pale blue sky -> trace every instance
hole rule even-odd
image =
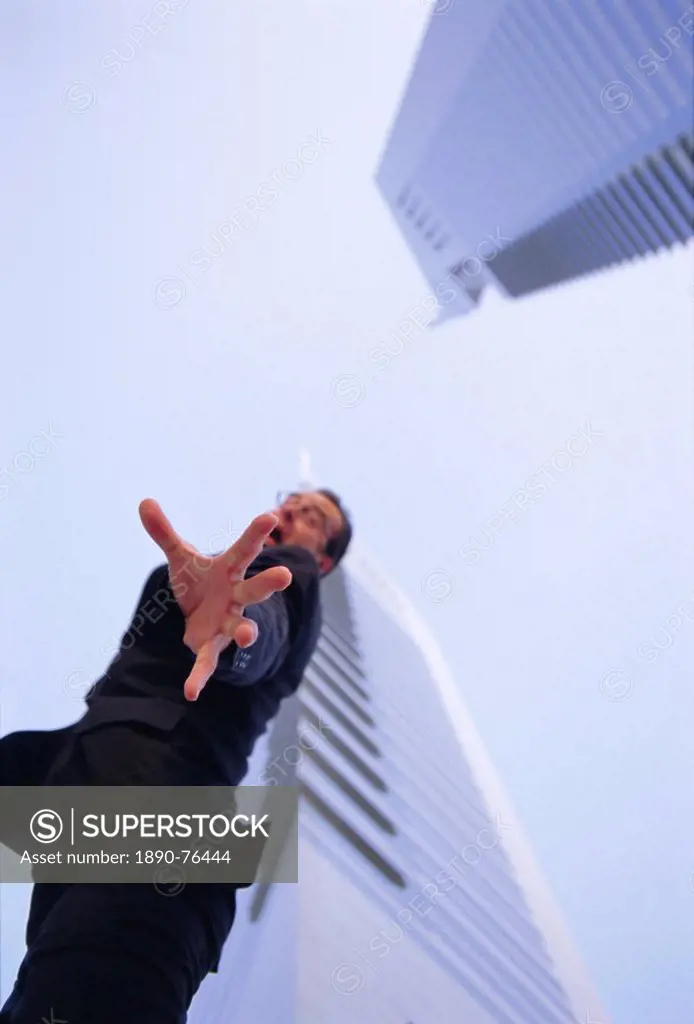
[[[428,291],[372,181],[384,141],[427,19],[428,5],[419,0],[317,0],[231,5],[220,0],[188,0],[164,22],[154,5],[124,0],[104,10],[84,2],[5,3],[0,14],[6,151],[0,172],[8,245],[3,248],[5,356],[0,465],[0,540],[5,581],[2,602],[2,728],[57,727],[80,714],[79,685],[63,685],[70,673],[98,674],[107,659],[102,653],[126,624],[145,573],[159,560],[137,519],[137,504],[145,495],[158,498],[179,529],[204,548],[270,505],[276,488],[294,484],[298,450],[308,445],[318,470],[352,507],[360,535],[433,626],[615,1024],[683,1024],[694,1017],[693,603],[674,642],[651,663],[639,651],[694,593],[692,529],[692,249],[651,259],[513,304],[491,293],[473,316],[418,333],[385,370],[359,367]],[[588,420],[602,435],[515,524],[507,523],[475,567],[465,568],[456,551]],[[330,141],[247,230],[238,231],[204,273],[194,252],[317,131]],[[8,989],[22,948],[24,892],[4,893],[2,989]],[[362,375],[363,400],[350,408],[333,394],[333,382],[345,374]],[[172,275],[186,282],[186,294],[176,307],[157,305],[157,282]],[[41,431],[64,434],[28,472]],[[631,693],[622,693],[606,672],[619,668],[631,677]],[[438,590],[424,593],[431,570],[442,569]],[[159,287],[159,301],[169,301],[171,284]],[[454,584],[442,602],[440,580]]]

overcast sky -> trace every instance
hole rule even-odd
[[[490,293],[472,316],[416,333],[386,368],[360,366],[429,291],[373,184],[376,166],[429,13],[423,0],[277,0],[261,5],[171,0],[167,19],[140,0],[123,0],[104,9],[83,1],[7,3],[0,10],[3,88],[0,93],[7,150],[0,167],[6,243],[2,253],[4,363],[0,442],[2,730],[65,725],[80,714],[81,679],[94,678],[107,662],[103,652],[126,625],[144,576],[159,559],[136,517],[141,498],[156,496],[181,532],[202,547],[219,546],[296,479],[299,449],[309,447],[320,478],[343,494],[364,540],[432,624],[615,1024],[679,1024],[694,1018],[694,809],[691,795],[694,625],[692,441],[692,249],[666,254],[514,303]],[[26,891],[8,885],[3,901],[2,985],[6,994],[21,954]],[[229,217],[275,176],[276,197],[264,212],[230,232]],[[545,491],[510,521],[499,510],[544,466]],[[459,552],[492,516],[505,523],[474,566]],[[579,430],[591,430],[592,442],[570,461],[558,454]],[[340,383],[347,374],[361,378],[356,403]]]

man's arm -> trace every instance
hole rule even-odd
[[[251,646],[257,638],[257,625],[243,615],[245,608],[265,601],[275,593],[285,590],[291,584],[292,574],[284,565],[274,565],[247,578],[250,567],[262,553],[271,532],[279,521],[273,513],[264,513],[255,517],[237,540],[224,552],[216,556],[203,555],[177,533],[157,502],[147,498],[139,506],[140,519],[146,531],[167,557],[171,588],[185,620],[183,644],[195,654],[195,660],[185,680],[184,693],[187,700],[195,701],[218,668],[220,656],[234,641],[240,649]]]
[[[271,675],[278,670],[289,653],[291,647],[289,621],[289,614],[284,595],[278,592],[261,604],[248,606],[243,615],[257,624],[258,632],[257,640],[248,648],[239,648],[234,642],[221,654],[218,668],[211,679],[237,686],[246,686],[254,684]]]
[[[252,685],[275,673],[289,656],[294,643],[311,617],[315,616],[319,585],[319,569],[314,557],[307,551],[298,547],[281,545],[266,548],[247,571],[247,578],[271,566],[282,565],[291,570],[292,582],[286,590],[274,594],[264,602],[246,607],[244,615],[257,624],[258,635],[254,644],[241,650],[234,643],[222,653],[218,669],[212,678],[237,686]]]
[[[294,546],[277,546],[264,549],[247,570],[246,579],[254,576],[267,568],[278,565],[286,566],[292,573],[292,582],[286,590],[277,592],[262,602],[247,606],[243,614],[257,625],[257,639],[250,647],[242,648],[232,642],[221,654],[212,680],[223,685],[245,686],[252,685],[276,672],[288,656],[301,627],[315,612],[319,575],[317,563],[309,552]],[[184,643],[185,619],[174,594],[168,565],[163,564],[152,571],[145,584],[132,622],[123,639],[123,646],[129,648],[135,645],[153,654],[170,656],[178,649],[185,664],[189,664],[192,657],[190,650]]]

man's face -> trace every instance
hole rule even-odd
[[[322,574],[328,571],[334,561],[324,552],[328,542],[340,533],[343,523],[342,516],[336,505],[324,495],[318,492],[295,492],[282,497],[280,503],[273,511],[279,521],[277,526],[268,537],[267,544],[274,545],[278,544],[297,545],[308,550],[315,556]]]

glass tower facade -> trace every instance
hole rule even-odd
[[[339,569],[323,581],[324,624],[318,647],[296,697],[286,701],[270,733],[257,748],[246,780],[247,784],[298,784],[301,791],[299,826],[299,885],[256,886],[240,893],[237,918],[218,975],[207,978],[191,1010],[190,1024],[358,1024],[585,1024],[585,1020],[609,1020],[588,987],[579,985],[578,1000],[561,978],[541,923],[532,910],[511,850],[519,829],[508,809],[485,795],[434,677],[427,652],[392,599],[383,599],[385,583],[361,568],[352,572]]]
[[[443,279],[455,283],[460,295],[440,308],[440,320],[471,310],[487,286],[495,283],[507,296],[520,296],[686,242],[694,229],[694,6],[667,0],[470,0],[437,6],[418,55],[377,174],[378,185],[408,243],[434,289]]]

